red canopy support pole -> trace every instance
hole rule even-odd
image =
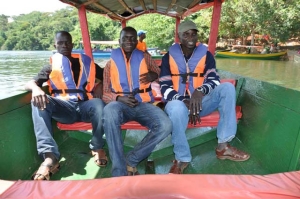
[[[124,20],[122,21],[121,22],[122,29],[126,27],[126,20]]]
[[[90,37],[88,27],[87,19],[86,15],[86,11],[85,6],[80,6],[79,10],[78,8],[79,19],[81,30],[82,37],[84,49],[85,54],[89,56],[93,59],[92,49],[91,48]]]
[[[221,14],[221,10],[222,2],[221,0],[215,0],[214,2],[212,18],[210,32],[210,34],[208,46],[209,51],[214,55],[216,47],[217,39],[218,35],[218,31]]]
[[[179,43],[178,30],[178,26],[180,23],[180,18],[178,17],[176,17],[175,33],[175,37],[174,41],[175,43]]]

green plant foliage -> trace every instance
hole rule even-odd
[[[299,23],[300,19],[299,13],[300,7],[299,1],[295,0],[291,0],[287,1],[283,0],[251,0],[243,1],[233,0],[229,0],[224,3],[222,10],[222,16],[219,29],[219,33],[222,37],[233,38],[243,37],[245,38],[250,35],[254,36],[255,33],[264,34],[269,34],[274,41],[280,41],[284,42],[293,37],[300,37],[300,27]]]
[[[223,38],[246,38],[252,34],[257,33],[262,35],[266,34],[270,35],[273,41],[279,41],[284,42],[291,38],[295,38],[300,37],[300,17],[299,13],[300,7],[299,0],[249,0],[245,1],[237,0],[226,0],[223,4],[220,24],[219,29],[219,36]],[[72,34],[75,49],[80,47],[81,33],[78,17],[78,13],[76,8],[69,6],[70,7],[53,12],[44,13],[35,11],[30,13],[12,17],[13,22],[9,22],[9,16],[0,15],[0,50],[50,50],[54,49],[53,45],[55,32],[62,30],[68,31]],[[146,42],[148,47],[157,47],[162,50],[167,49],[174,43],[175,27],[175,19],[167,16],[156,14],[147,14],[130,20],[126,25],[134,27],[137,30],[147,30],[147,35]],[[118,40],[121,27],[120,22],[113,21],[104,16],[91,13],[87,13],[89,31],[91,40]],[[208,42],[211,24],[212,8],[209,8],[187,17],[196,23],[199,30],[199,41],[206,43]]]
[[[127,25],[131,26],[137,30],[143,30],[147,31],[146,37],[145,41],[146,41],[148,47],[158,47],[161,49],[168,49],[174,42],[174,37],[175,21],[173,18],[162,15],[156,14],[148,14],[133,19],[129,21]]]

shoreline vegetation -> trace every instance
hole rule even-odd
[[[224,42],[228,45],[239,42],[243,45],[248,45],[260,43],[267,45],[280,43],[280,46],[291,39],[296,42],[300,42],[300,17],[298,13],[300,6],[297,0],[291,0],[287,2],[283,0],[271,1],[259,1],[252,0],[248,1],[226,1],[223,3],[219,31],[218,43]],[[68,31],[73,35],[74,48],[79,48],[80,44],[81,36],[77,10],[76,8],[69,6],[68,7],[54,12],[41,12],[35,11],[28,14],[22,14],[18,16],[11,16],[0,15],[0,50],[53,50],[53,36],[55,32],[62,30]],[[149,14],[130,20],[127,25],[139,29],[147,30],[147,37],[146,42],[149,47],[156,47],[162,50],[167,49],[174,41],[174,20],[176,19],[156,14]],[[120,22],[113,21],[103,16],[92,13],[87,13],[91,40],[102,41],[113,41],[117,40],[121,26]],[[210,17],[212,12],[209,8],[188,17],[197,24],[199,31],[199,41],[207,44],[211,23]],[[105,49],[104,45],[99,47]]]

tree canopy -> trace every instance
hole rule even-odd
[[[274,42],[284,42],[291,38],[295,38],[300,37],[300,14],[299,16],[300,5],[298,0],[249,0],[245,1],[235,0],[228,0],[223,3],[219,32],[219,37],[226,38],[245,38],[256,33],[263,35],[270,35]],[[0,15],[0,50],[50,50],[54,49],[53,45],[55,32],[62,30],[69,31],[73,37],[74,46],[78,49],[81,38],[80,24],[79,26],[77,9],[72,7],[68,7],[59,11],[48,13],[35,11],[30,13],[11,17],[13,22],[9,22],[10,16]],[[146,42],[148,47],[157,47],[161,49],[167,49],[174,41],[174,34],[175,22],[174,18],[156,14],[147,14],[131,20],[126,25],[139,29],[146,30],[147,34]],[[91,40],[118,40],[121,27],[120,23],[109,19],[103,16],[92,13],[87,13],[88,23]],[[196,23],[199,29],[199,40],[203,42],[208,42],[211,20],[212,8],[203,10],[188,17]]]

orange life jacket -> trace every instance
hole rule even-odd
[[[118,49],[113,50],[111,54],[111,66],[110,70],[112,91],[117,94],[121,96],[132,94],[134,95],[136,99],[140,102],[153,102],[154,100],[150,83],[145,84],[141,84],[139,79],[141,74],[148,73],[148,68],[144,58],[144,53],[141,51],[136,49],[132,52],[130,60],[127,62],[126,56],[121,48],[116,48]]]
[[[186,90],[190,96],[194,91],[194,90],[202,85],[204,80],[204,74],[203,74],[205,66],[206,59],[207,47],[202,44],[198,44],[195,49],[193,53],[186,63],[186,61],[184,57],[181,49],[180,44],[175,44],[170,47],[169,52],[169,60],[172,79],[173,85],[173,89],[177,91],[181,95],[185,95]]]
[[[93,98],[92,92],[95,84],[95,65],[91,58],[83,54],[72,54],[72,57],[79,58],[80,67],[80,71],[77,86],[73,78],[72,65],[70,60],[66,57],[59,53],[55,53],[50,59],[50,63],[52,64],[52,70],[50,74],[48,83],[49,87],[49,91],[52,96],[65,100],[78,101],[77,99],[84,100],[84,92],[89,99]]]

